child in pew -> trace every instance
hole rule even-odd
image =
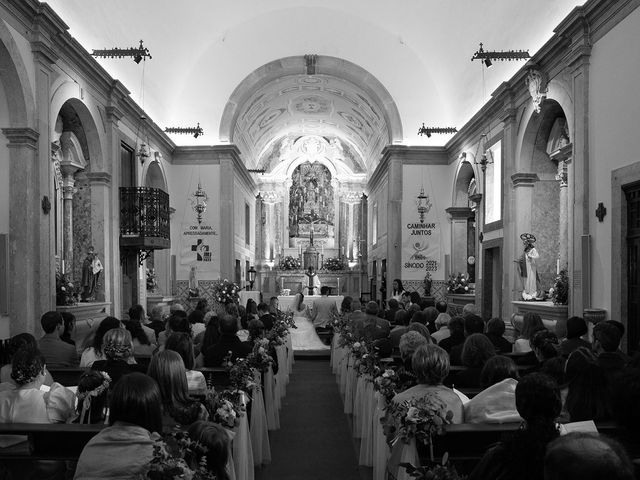
[[[218,424],[206,421],[196,421],[188,429],[188,434],[191,439],[199,443],[207,449],[206,455],[207,469],[214,474],[217,480],[230,480],[236,475],[231,475],[233,467],[231,448],[231,441],[234,433],[228,431]]]
[[[110,377],[106,372],[92,370],[82,374],[78,382],[77,391],[76,395],[77,399],[76,410],[77,414],[71,421],[72,423],[91,424],[106,423],[108,420],[108,394],[112,381]]]
[[[141,373],[135,372],[124,376],[113,387],[110,403],[109,427],[103,429],[87,443],[80,456],[74,478],[76,480],[95,480],[99,479],[120,480],[129,480],[142,473],[152,459],[154,446],[159,439],[158,432],[162,431],[161,395],[157,383],[150,377]]]

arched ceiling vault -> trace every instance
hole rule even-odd
[[[382,150],[386,145],[402,139],[402,128],[397,108],[384,86],[363,69],[349,62],[331,57],[317,56],[313,70],[307,70],[304,56],[287,58],[269,63],[253,72],[237,87],[226,106],[221,125],[220,138],[234,143],[239,147],[248,166],[255,168],[273,143],[287,136],[317,135],[329,138],[337,138],[349,145],[369,168],[374,167]]]

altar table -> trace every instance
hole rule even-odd
[[[293,296],[278,296],[279,305],[279,309],[284,312],[289,310],[293,310],[295,298],[297,297]],[[313,296],[305,296],[303,303],[311,308],[315,299],[318,299],[322,297],[315,295]],[[341,309],[341,305],[345,296],[339,295],[337,296],[330,296],[328,297],[335,300],[336,306],[339,312]]]

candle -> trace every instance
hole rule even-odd
[[[281,277],[281,292],[284,288],[283,283],[284,279],[285,278]]]
[[[340,295],[340,279],[338,276],[337,280],[338,288],[338,295]]]
[[[560,259],[558,258],[557,260],[556,273],[559,274],[560,272]]]

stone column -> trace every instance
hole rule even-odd
[[[389,161],[388,173],[389,199],[386,230],[387,228],[387,269],[386,276],[388,279],[401,278],[402,268],[402,210],[403,188],[403,161],[399,153],[397,156],[394,151]],[[392,289],[387,287],[387,300],[389,299]],[[384,208],[383,204],[380,208]]]
[[[558,171],[556,178],[560,185],[559,204],[559,241],[560,245],[559,258],[559,263],[560,269],[568,268],[569,219],[568,210],[568,179],[567,166],[570,161],[571,149],[571,145],[568,145],[550,155],[551,159],[557,162],[558,166]]]
[[[80,169],[74,166],[62,164],[61,169],[63,177],[62,182],[63,212],[62,220],[63,224],[63,257],[65,268],[65,272],[73,272],[73,196],[76,192],[74,175]]]
[[[473,217],[474,213],[470,207],[456,207],[452,206],[445,210],[451,217],[452,222],[451,227],[451,273],[467,273],[467,225],[468,219]]]
[[[10,219],[9,248],[9,273],[10,277],[9,294],[10,335],[25,332],[39,335],[40,329],[38,320],[43,313],[51,308],[50,304],[43,305],[40,300],[41,279],[40,272],[39,238],[40,220],[42,213],[40,206],[41,197],[40,193],[38,172],[38,132],[30,128],[3,128],[2,131],[9,142],[10,167],[8,173],[11,180],[11,190],[9,211]],[[47,283],[45,290],[51,288]]]
[[[275,214],[275,205],[278,199],[277,193],[274,191],[266,191],[263,195],[263,202],[265,206],[265,218],[264,239],[265,237],[263,255],[265,261],[270,262],[272,259],[272,252],[275,260],[276,254],[275,227],[276,223]]]
[[[283,241],[282,243],[283,247],[287,248],[291,247],[290,241],[289,220],[289,207],[290,209],[289,200],[290,202],[289,194],[292,181],[289,177],[284,184],[284,189],[282,193],[283,211]]]
[[[352,261],[357,258],[359,246],[357,245],[358,239],[358,226],[356,223],[356,207],[360,202],[360,192],[345,192],[342,197],[342,201],[346,204],[345,212],[346,220],[345,225],[346,229],[345,242],[345,255]]]

